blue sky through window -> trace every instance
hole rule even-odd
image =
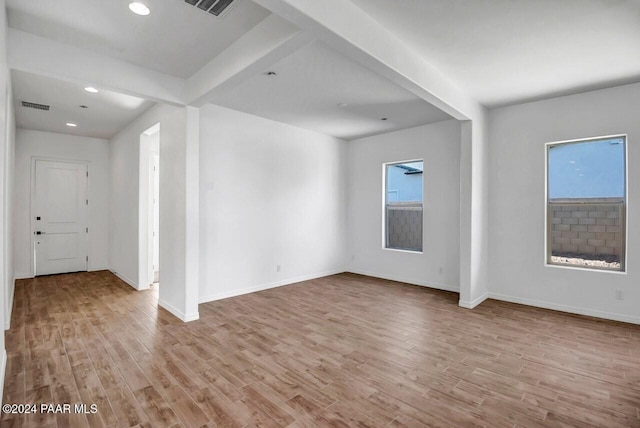
[[[422,202],[423,198],[423,175],[418,171],[423,171],[423,161],[409,162],[401,164],[393,164],[387,165],[386,169],[387,203],[394,202]]]
[[[548,195],[549,199],[560,198],[590,198],[625,197],[625,144],[624,137],[583,142],[561,144],[548,147]]]

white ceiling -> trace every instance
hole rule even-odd
[[[238,86],[219,95],[211,102],[233,109],[320,132],[332,136],[349,140],[371,135],[447,120],[451,117],[402,88],[335,51],[320,42],[315,42],[292,54],[268,70],[277,72],[276,78],[261,73],[246,80]],[[338,107],[341,102],[347,106]],[[383,116],[389,120],[382,121]]]
[[[16,117],[16,126],[20,128],[106,139],[110,138],[154,104],[153,102],[130,96],[103,90],[95,94],[86,92],[82,86],[45,77],[13,70],[11,73]],[[22,107],[21,101],[27,101],[51,106],[50,111],[45,111]],[[78,124],[76,128],[67,127],[66,122],[72,122]],[[87,109],[80,108],[79,105],[87,105]]]
[[[145,0],[151,10],[151,15],[144,17],[133,14],[128,8],[129,0],[7,0],[8,20],[10,27],[78,47],[91,50],[135,64],[182,78],[189,77],[268,15],[268,11],[248,0],[239,0],[225,17],[220,19],[181,0]]]
[[[351,0],[378,22],[393,33],[479,101],[490,107],[640,81],[640,0],[430,0]]]
[[[640,81],[640,0],[373,0],[350,0],[410,47],[477,100],[490,107]],[[249,0],[240,0],[225,18],[219,19],[180,0],[145,0],[153,11],[146,18],[135,15],[128,10],[129,0],[7,0],[9,23],[11,27],[114,57],[183,78],[190,76],[268,15],[268,11]],[[351,139],[450,119],[446,114],[384,78],[319,42],[314,42],[271,67],[278,77],[268,77],[261,73],[218,95],[212,103],[346,139]],[[48,114],[18,107],[17,118],[19,127],[83,135],[109,137],[152,104],[140,99],[103,91],[96,98],[73,85],[14,71],[15,98],[53,105]],[[76,129],[66,128],[63,123],[72,120],[82,124]],[[86,103],[91,109],[82,111],[76,107]]]

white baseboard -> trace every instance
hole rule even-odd
[[[5,376],[7,361],[7,356],[6,349],[2,349],[2,356],[0,364],[0,401],[2,401]]]
[[[523,298],[496,293],[489,293],[489,298],[497,300],[520,304],[570,313],[617,321],[636,324],[640,324],[640,317],[595,310],[582,308],[542,301],[531,299]]]
[[[165,309],[181,320],[185,322],[195,321],[199,319],[199,312],[196,312],[188,314],[184,313],[167,302],[159,299],[158,303],[161,307]]]
[[[94,266],[91,267],[87,270],[90,272],[92,272],[106,270],[110,270],[109,267],[103,266],[92,267]]]
[[[24,279],[30,279],[34,278],[34,275],[31,273],[17,273],[19,274],[15,274],[15,280]]]
[[[447,291],[459,293],[459,286],[454,286],[442,284],[438,284],[430,281],[418,280],[412,278],[404,277],[398,275],[394,275],[382,274],[374,272],[364,270],[354,269],[349,269],[348,272],[376,278],[385,279],[415,285]]]
[[[460,300],[459,302],[459,306],[464,308],[471,309],[475,308],[491,296],[488,294],[490,293],[486,292],[480,296],[472,301],[464,301]]]
[[[301,276],[274,282],[270,283],[253,286],[241,289],[222,292],[199,297],[199,303],[204,303],[238,296],[251,293],[265,290],[309,280],[328,276],[343,273],[343,268],[338,270],[330,271],[308,275]]]
[[[109,271],[115,275],[120,279],[129,285],[133,288],[137,290],[139,290],[138,285],[136,282],[129,279],[123,275],[120,274],[111,269],[108,269]]]

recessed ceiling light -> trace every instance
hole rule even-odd
[[[268,71],[264,73],[264,74],[268,76],[273,77],[277,76],[277,73],[273,71]]]
[[[77,127],[77,124],[76,123],[68,122],[67,121],[66,126],[71,127]]]
[[[96,88],[92,87],[86,87],[83,89],[87,92],[92,93],[97,93],[99,92]]]
[[[129,4],[129,9],[134,13],[138,15],[145,16],[149,15],[150,14],[150,10],[145,4],[138,2],[133,2]]]

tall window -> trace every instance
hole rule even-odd
[[[618,136],[597,139],[547,144],[547,263],[586,268],[624,271],[626,240],[626,136]]]
[[[423,160],[385,164],[385,248],[421,252],[423,248]]]

